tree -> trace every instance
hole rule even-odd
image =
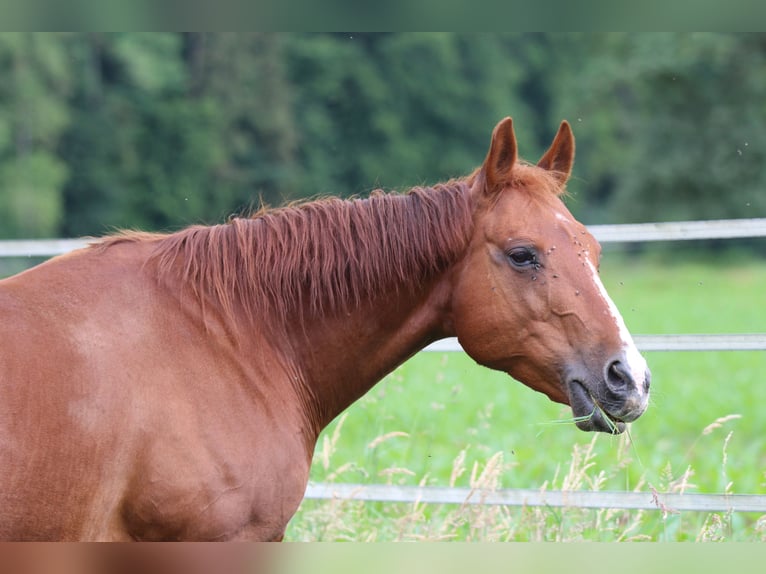
[[[766,210],[764,156],[766,152],[766,78],[753,71],[763,69],[766,48],[763,34],[508,33],[504,34],[414,33],[184,33],[0,34],[0,69],[6,79],[0,87],[0,235],[23,236],[100,234],[114,227],[170,229],[197,222],[213,223],[259,204],[327,194],[364,194],[375,188],[400,189],[463,175],[481,163],[492,127],[504,116],[513,115],[523,158],[535,162],[548,144],[562,118],[572,122],[577,140],[577,157],[569,205],[586,223],[759,216]]]
[[[182,58],[182,38],[176,34],[134,34],[81,35],[69,53],[78,87],[71,100],[74,121],[63,139],[61,154],[73,168],[65,189],[70,217],[65,228],[67,234],[102,233],[110,227],[136,227],[159,229],[199,221],[209,207],[210,177],[218,159],[218,141],[215,136],[215,112],[205,99],[187,98],[188,74]]]
[[[508,59],[506,47],[491,36],[446,33],[442,34],[315,34],[293,36],[286,47],[291,87],[295,90],[294,115],[298,133],[299,160],[304,176],[304,188],[320,193],[339,193],[345,195],[366,192],[375,187],[400,189],[465,174],[481,163],[494,124],[505,115],[523,116],[526,108],[515,93],[521,68]],[[521,133],[532,133],[532,123],[519,122]]]
[[[2,33],[0,37],[0,71],[4,79],[0,87],[0,191],[0,211],[3,215],[0,222],[3,235],[10,237],[49,236],[56,234],[63,216],[63,205],[61,187],[68,174],[67,165],[56,155],[56,145],[69,120],[68,110],[64,102],[70,87],[61,48],[68,38],[60,35],[40,36],[23,33]]]
[[[579,173],[588,180],[587,209],[594,219],[615,222],[749,217],[766,212],[766,173],[762,168],[766,151],[766,132],[761,128],[766,120],[766,80],[752,71],[763,69],[766,43],[762,35],[654,33],[650,34],[606,34],[577,40],[569,54],[577,54],[584,64],[579,69],[570,64],[562,68],[572,70],[563,80],[559,109],[568,110],[577,118]]]
[[[296,189],[298,178],[295,161],[297,139],[292,106],[294,92],[288,84],[283,36],[271,33],[194,33],[185,36],[185,60],[191,76],[189,97],[206,102],[213,111],[215,126],[210,138],[220,146],[220,154],[209,182],[214,188],[208,198],[217,211],[239,205],[257,204],[260,196],[265,202],[280,202],[301,195]]]

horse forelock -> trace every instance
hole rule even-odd
[[[541,195],[547,197],[563,197],[567,195],[566,186],[562,184],[562,174],[554,171],[550,171],[524,161],[520,161],[514,167],[512,174],[513,180],[511,186],[517,188],[526,190],[537,195]]]
[[[506,189],[514,189],[542,199],[563,198],[567,196],[566,184],[562,184],[564,174],[544,169],[534,164],[519,159],[511,170],[509,179],[506,183]],[[470,177],[477,187],[483,188],[486,184],[485,176],[482,168],[478,168]],[[499,198],[501,194],[496,194],[495,199]]]
[[[261,319],[281,321],[303,321],[312,316],[347,310],[391,290],[414,289],[425,280],[443,271],[455,261],[465,247],[471,232],[472,221],[469,178],[429,187],[415,187],[405,194],[374,192],[367,198],[348,200],[332,198],[294,204],[274,209],[263,209],[248,217],[235,218],[224,224],[209,227],[194,226],[158,239],[152,235],[157,244],[152,256],[160,279],[175,279],[190,287],[203,304],[216,303],[227,316],[252,322]],[[130,236],[118,236],[113,241],[124,241]]]

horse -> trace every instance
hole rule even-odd
[[[402,193],[380,191],[352,199],[325,198],[261,210],[214,226],[194,225],[173,233],[119,232],[0,281],[0,538],[7,540],[231,540],[278,541],[305,494],[314,447],[323,428],[393,369],[432,342],[454,336],[477,363],[501,371],[570,408],[580,430],[619,433],[647,409],[651,373],[598,276],[600,245],[566,208],[561,199],[573,166],[575,147],[571,126],[563,121],[551,145],[536,165],[519,159],[511,117],[495,126],[484,162],[468,176]]]

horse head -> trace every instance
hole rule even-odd
[[[496,126],[486,160],[473,178],[471,192],[474,209],[474,232],[464,259],[459,267],[453,298],[453,326],[465,351],[482,365],[501,370],[555,401],[571,405],[577,426],[581,429],[617,433],[643,413],[648,403],[650,374],[620,315],[598,276],[600,247],[594,237],[569,212],[561,198],[574,161],[574,139],[569,123],[563,122],[550,148],[535,166],[519,160],[511,118],[506,118]]]

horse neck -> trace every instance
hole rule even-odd
[[[299,364],[300,382],[312,403],[310,409],[316,428],[320,429],[396,367],[429,343],[452,334],[449,323],[450,277],[455,264],[463,256],[473,225],[469,187],[464,181],[429,188],[418,188],[405,195],[378,195],[363,202],[345,205],[350,211],[344,213],[345,228],[321,230],[329,236],[342,235],[352,228],[354,241],[329,246],[347,251],[328,255],[323,268],[332,267],[332,261],[341,261],[343,272],[334,272],[334,281],[311,279],[303,287],[308,292],[296,297],[302,305],[287,321],[291,352]],[[316,295],[331,290],[331,297],[317,300]],[[334,284],[341,275],[349,283],[341,286]]]
[[[303,395],[309,397],[307,408],[314,429],[317,433],[345,409],[367,392],[386,375],[431,342],[454,334],[451,327],[449,311],[451,288],[451,269],[424,283],[415,292],[392,291],[366,302],[350,312],[311,321],[292,335],[293,347],[297,352],[300,377],[299,382],[303,387]]]

